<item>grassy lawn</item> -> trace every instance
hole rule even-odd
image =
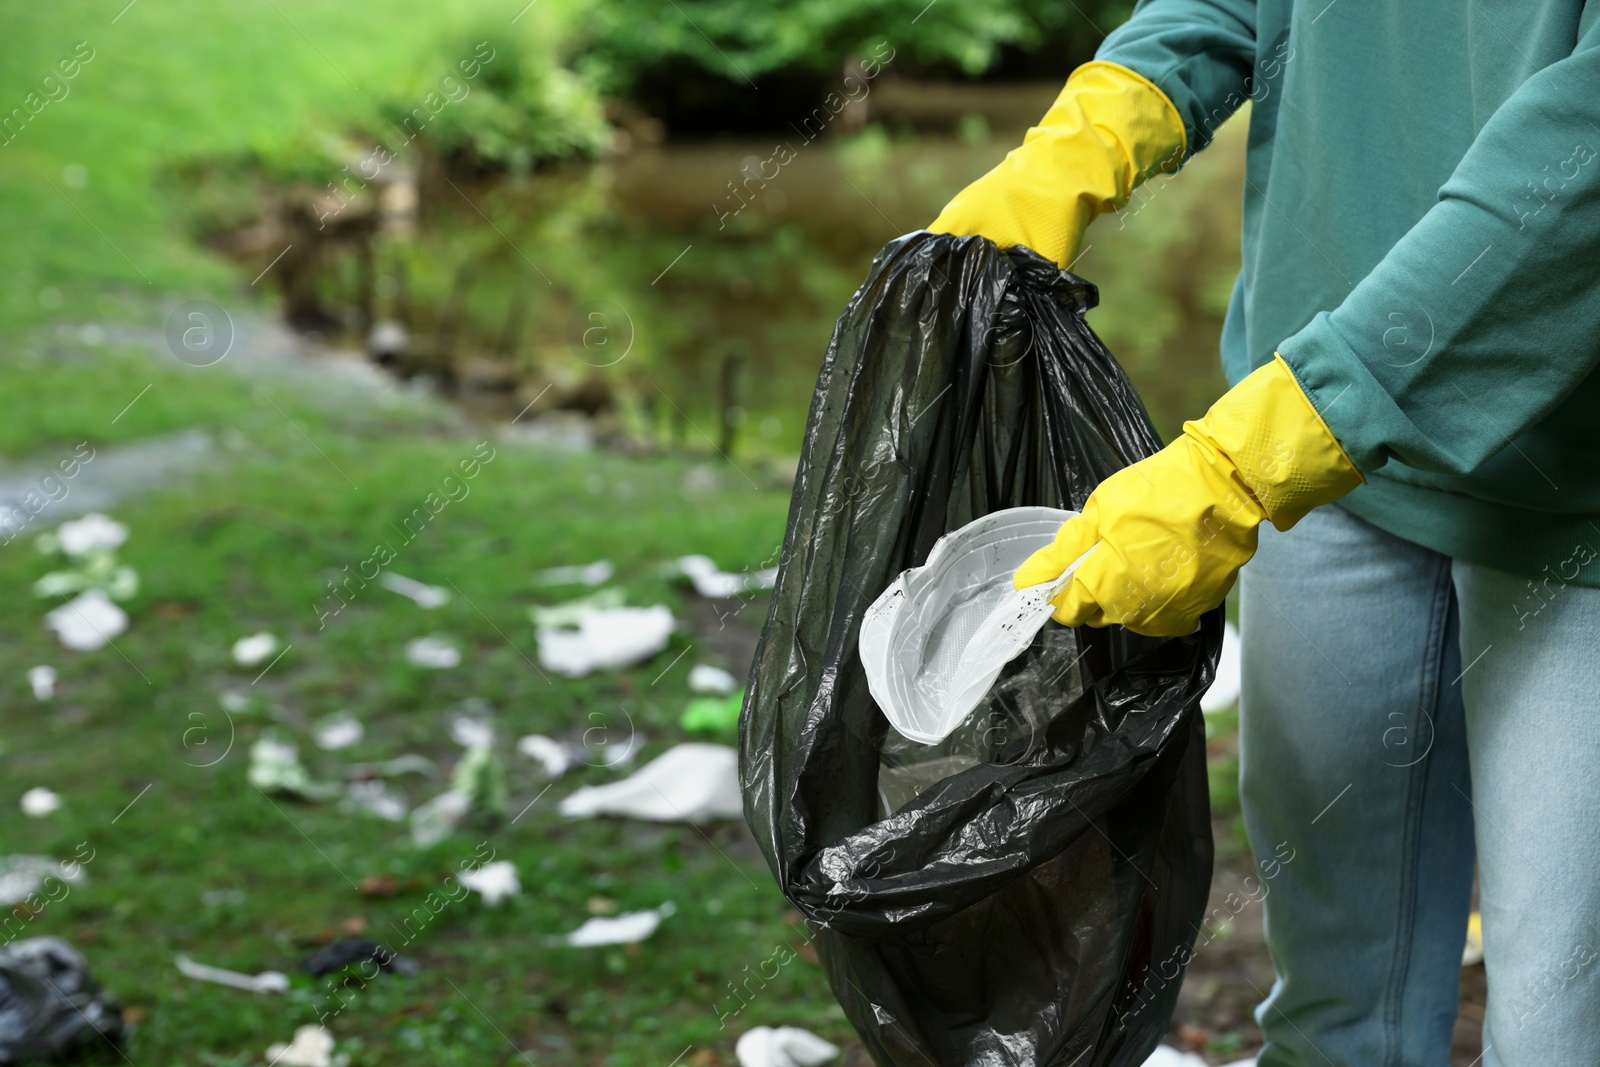
[[[318,400],[218,366],[199,370],[133,353],[54,356],[10,377],[27,385],[4,400],[5,446],[140,436],[179,426],[208,426],[221,441],[224,464],[181,486],[114,510],[132,533],[120,554],[143,578],[117,649],[64,653],[38,622],[46,605],[27,590],[49,563],[21,539],[0,553],[0,587],[14,608],[0,624],[7,792],[0,819],[6,850],[66,857],[88,842],[87,882],[28,922],[27,934],[60,934],[84,949],[97,976],[144,1017],[129,1052],[133,1063],[246,1063],[322,1014],[356,1063],[486,1063],[514,1058],[510,1041],[548,1063],[666,1064],[691,1044],[693,1063],[729,1062],[736,1033],[760,1021],[807,1025],[840,1041],[847,1035],[816,966],[797,959],[726,1029],[717,1014],[735,1006],[725,984],[800,937],[743,829],[562,820],[554,802],[576,785],[613,779],[618,772],[581,767],[550,789],[510,742],[528,732],[570,736],[600,721],[617,743],[636,730],[646,759],[678,740],[688,667],[700,658],[689,632],[640,668],[573,681],[540,677],[527,606],[580,592],[536,587],[536,568],[609,557],[632,603],[683,606],[692,595],[659,575],[660,561],[700,550],[728,567],[755,566],[773,552],[782,533],[787,494],[751,488],[734,469],[686,461],[543,452],[461,426],[430,404]],[[247,747],[265,727],[298,743],[314,777],[334,778],[343,764],[420,752],[441,762],[439,776],[397,780],[413,805],[441,791],[459,751],[448,737],[448,715],[475,698],[490,706],[510,772],[512,813],[540,797],[515,824],[416,850],[403,824],[260,794],[246,782]],[[329,986],[299,974],[288,997],[260,997],[180,978],[174,954],[245,971],[293,970],[312,940],[352,918],[423,965],[415,978],[384,976],[339,1001]],[[460,591],[433,613],[371,584],[320,631],[314,604],[380,541],[395,547],[394,571]],[[520,870],[525,893],[490,910],[476,897],[447,905],[419,930],[413,911],[485,842]],[[679,911],[638,948],[576,950],[551,943],[607,904],[622,912],[674,900]],[[494,458],[408,545],[395,526],[487,439]],[[436,631],[453,636],[464,654],[459,670],[431,672],[406,664],[404,642]],[[308,724],[346,708],[367,725],[366,739],[335,756],[313,746]],[[231,642],[265,628],[292,646],[263,677],[231,663]],[[43,820],[22,816],[14,796],[37,784],[58,790],[64,807]],[[35,663],[55,663],[62,676],[53,702],[35,704],[23,676]],[[388,873],[402,892],[374,900],[356,891],[364,877]],[[250,710],[229,715],[218,702],[225,688],[250,693]],[[153,388],[107,433],[107,420],[148,381]]]

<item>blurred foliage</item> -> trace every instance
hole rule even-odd
[[[383,112],[393,131],[408,141],[419,136],[439,152],[465,166],[525,173],[539,163],[592,157],[605,146],[609,131],[600,102],[589,82],[561,64],[551,36],[533,36],[510,27],[497,27],[448,53],[456,58],[451,62],[419,67],[416,74],[384,105]]]
[[[740,83],[786,69],[823,74],[837,70],[847,57],[864,55],[884,41],[922,68],[952,69],[967,76],[981,75],[993,65],[1007,45],[1026,50],[1076,44],[1080,53],[1105,29],[1124,21],[1133,4],[1116,0],[1089,0],[1068,6],[1044,0],[995,0],[986,4],[928,3],[924,0],[811,0],[781,5],[752,5],[745,0],[608,0],[590,6],[578,29],[587,67],[607,91],[627,93],[642,73],[656,68],[686,66]]]

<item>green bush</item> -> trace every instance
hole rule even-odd
[[[583,65],[606,91],[626,95],[643,72],[687,63],[717,77],[742,82],[772,72],[826,73],[837,70],[846,57],[863,54],[885,40],[919,68],[950,69],[971,77],[991,69],[1006,45],[1022,49],[1063,48],[1085,54],[1102,33],[1126,18],[1133,5],[1115,0],[1087,0],[1071,6],[1048,0],[998,0],[985,4],[941,3],[924,0],[809,0],[783,5],[753,5],[744,0],[606,0],[591,7],[580,25],[585,52]]]
[[[455,50],[452,59],[422,69],[405,91],[391,98],[382,110],[395,135],[408,142],[419,138],[441,154],[473,166],[524,173],[540,163],[592,157],[604,147],[609,133],[599,99],[587,81],[563,65],[550,44],[536,44],[513,32],[492,31]]]

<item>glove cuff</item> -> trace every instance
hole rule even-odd
[[[1185,152],[1186,132],[1175,105],[1149,81],[1124,66],[1096,60],[1077,68],[1046,115],[996,168],[958,194],[928,228],[932,231],[961,234],[983,233],[1001,247],[1021,244],[1035,249],[1065,268],[1075,261],[1084,228],[1098,215],[1125,205],[1138,183],[1153,174],[1175,169]]]
[[[1314,508],[1343,496],[1365,481],[1299,385],[1287,363],[1276,353],[1273,361],[1252,372],[1216,402],[1203,419],[1185,424],[1183,433],[1215,451],[1214,464],[1232,468],[1226,474],[1259,508],[1261,517],[1286,531]]]
[[[1176,106],[1154,83],[1131,69],[1112,62],[1097,60],[1082,65],[1073,72],[1056,102],[1030,136],[1058,128],[1075,133],[1082,126],[1091,127],[1105,145],[1107,161],[1113,170],[1115,192],[1099,203],[1099,211],[1113,210],[1126,204],[1135,187],[1155,174],[1174,172],[1186,155],[1186,130]]]

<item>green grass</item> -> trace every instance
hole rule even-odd
[[[144,582],[116,648],[74,655],[56,647],[27,588],[49,563],[21,539],[0,553],[0,587],[14,608],[0,624],[0,699],[8,709],[1,832],[8,851],[69,857],[82,841],[95,851],[86,883],[27,923],[27,933],[64,935],[85,950],[96,975],[144,1017],[129,1052],[136,1064],[258,1062],[263,1049],[338,1006],[327,986],[299,975],[289,997],[258,997],[180,978],[174,954],[247,971],[294,970],[309,938],[360,915],[375,938],[400,945],[399,926],[483,840],[520,869],[525,893],[491,911],[474,898],[445,906],[403,950],[423,963],[417,978],[379,977],[328,1024],[359,1064],[504,1062],[514,1057],[508,1038],[544,1063],[666,1064],[691,1044],[698,1063],[730,1060],[733,1036],[755,1022],[798,1023],[843,1041],[847,1033],[815,964],[790,962],[744,1013],[720,1028],[718,1014],[736,1005],[725,984],[801,938],[743,829],[563,821],[554,802],[575,785],[612,779],[616,772],[584,767],[565,778],[512,825],[417,851],[404,826],[259,794],[246,783],[247,746],[267,726],[297,741],[315,776],[334,777],[342,763],[421,751],[442,762],[441,777],[400,783],[413,805],[439,792],[458,751],[448,738],[448,714],[474,697],[492,706],[509,765],[514,813],[545,786],[509,742],[523,733],[570,734],[602,721],[620,736],[636,729],[648,758],[683,737],[675,722],[688,697],[689,634],[636,670],[547,682],[526,659],[536,652],[527,606],[578,592],[537,588],[532,573],[543,566],[612,558],[632,603],[683,605],[689,595],[659,574],[659,561],[701,550],[728,567],[756,566],[774,552],[783,529],[786,493],[754,489],[719,463],[715,488],[683,491],[693,461],[541,452],[500,439],[463,500],[446,506],[408,545],[395,526],[485,439],[425,405],[322,404],[264,380],[259,388],[224,366],[175,371],[133,352],[98,359],[104,390],[65,356],[18,376],[32,390],[5,397],[1,422],[24,418],[27,438],[109,442],[104,413],[147,380],[157,383],[124,419],[138,436],[180,424],[230,429],[236,436],[226,464],[188,485],[113,510],[132,530],[122,555]],[[320,631],[313,603],[382,541],[398,551],[391,570],[460,590],[449,605],[430,613],[372,584]],[[627,910],[674,900],[680,909],[639,949],[572,950],[550,942],[581,923],[594,896]],[[453,635],[465,654],[461,669],[429,673],[404,663],[404,642],[436,631]],[[316,750],[306,725],[345,708],[367,723],[366,739],[338,756]],[[231,641],[265,628],[293,646],[263,678],[230,662]],[[21,816],[14,796],[38,783],[59,791],[65,807],[44,820]],[[23,679],[34,663],[54,663],[62,674],[55,701],[36,705]],[[392,899],[365,899],[350,885],[373,873],[391,873],[409,890]],[[225,714],[217,699],[229,687],[253,694],[254,714]],[[206,905],[203,893],[233,888],[242,899]],[[68,397],[41,416],[40,400]]]
[[[192,0],[64,0],[52,4],[6,6],[0,20],[6,55],[0,62],[0,117],[20,107],[28,120],[0,150],[7,179],[0,187],[0,272],[11,282],[0,291],[0,328],[62,317],[74,320],[149,312],[150,305],[174,303],[173,290],[225,292],[233,282],[231,272],[187,241],[170,223],[177,206],[161,190],[160,175],[174,162],[281,146],[311,135],[376,124],[380,99],[411,90],[419,71],[447,72],[456,48],[488,30],[507,27],[522,5],[492,0],[460,0],[444,5],[417,0],[389,0],[373,5],[338,5],[306,0],[258,0],[222,5]],[[93,55],[36,115],[26,107],[30,91],[47,100],[40,83],[84,41]],[[545,0],[518,20],[515,29],[533,36],[559,32],[574,5],[568,0]],[[68,165],[80,167],[81,189],[69,180]]]

